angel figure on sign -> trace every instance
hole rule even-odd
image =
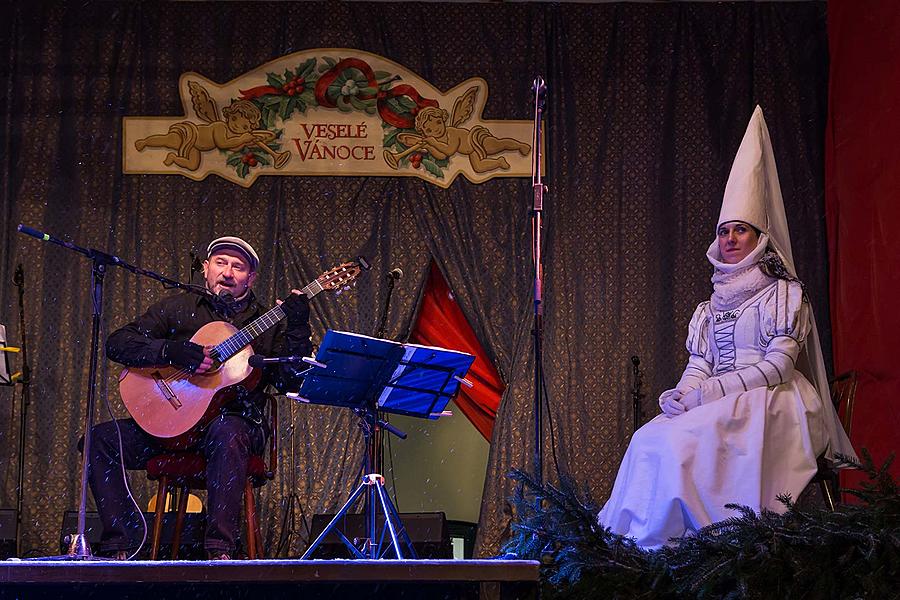
[[[452,116],[445,110],[438,107],[426,107],[419,111],[415,120],[415,129],[419,134],[399,134],[396,139],[409,148],[401,153],[395,153],[385,150],[384,159],[390,167],[397,169],[400,159],[413,152],[428,153],[440,160],[448,158],[458,153],[468,156],[472,168],[477,174],[497,169],[510,169],[507,158],[492,156],[507,151],[517,151],[524,157],[532,150],[530,145],[512,138],[497,138],[484,126],[476,125],[468,129],[461,127],[473,114],[477,99],[478,87],[473,86],[457,99],[454,105]]]
[[[261,119],[261,112],[252,102],[245,100],[236,100],[222,110],[222,118],[219,117],[216,103],[203,86],[191,80],[188,84],[191,95],[192,105],[196,114],[204,123],[184,121],[171,125],[167,133],[148,136],[135,142],[135,150],[142,151],[146,148],[168,148],[175,151],[167,154],[163,162],[168,166],[174,164],[192,171],[197,170],[201,160],[201,153],[216,149],[225,150],[238,150],[247,146],[257,146],[273,156],[275,167],[279,169],[285,166],[290,159],[290,152],[275,152],[267,144],[276,138],[272,131],[258,129]]]

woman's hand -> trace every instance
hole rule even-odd
[[[669,418],[677,416],[685,412],[686,410],[685,406],[680,401],[682,394],[680,390],[672,389],[662,393],[659,399],[659,404],[664,414],[666,414]]]
[[[702,404],[702,393],[700,388],[698,388],[688,392],[681,397],[680,402],[686,411],[694,409]]]

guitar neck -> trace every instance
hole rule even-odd
[[[220,362],[224,362],[233,356],[281,320],[285,318],[286,314],[281,306],[277,305],[222,342],[215,346],[214,350]],[[311,299],[324,289],[317,279],[302,288],[301,292]]]

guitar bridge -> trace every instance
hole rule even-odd
[[[163,377],[159,371],[154,371],[152,374],[153,379],[167,401],[177,410],[182,407],[182,404]]]

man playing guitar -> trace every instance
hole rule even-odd
[[[215,345],[200,345],[189,340],[202,326],[223,320],[240,329],[265,313],[251,289],[257,277],[258,255],[248,243],[237,237],[221,237],[210,243],[203,269],[208,296],[184,292],[159,300],[137,319],[109,335],[106,346],[107,358],[129,367],[175,367],[188,377],[213,373],[218,366]],[[207,459],[207,524],[204,546],[210,558],[225,559],[232,557],[240,524],[240,514],[249,455],[262,454],[269,431],[263,412],[267,397],[264,391],[270,384],[281,392],[299,387],[301,379],[293,365],[266,365],[259,384],[250,389],[238,385],[235,392],[215,414],[192,433],[191,449],[201,451]],[[103,526],[101,551],[123,560],[131,549],[127,530],[140,524],[121,473],[122,461],[126,469],[145,469],[148,460],[172,447],[162,439],[148,434],[131,418],[110,422],[98,424],[92,430],[89,482]],[[309,297],[296,288],[280,306],[285,317],[252,340],[252,352],[264,355],[310,355]],[[124,456],[119,457],[119,430],[121,434]]]

